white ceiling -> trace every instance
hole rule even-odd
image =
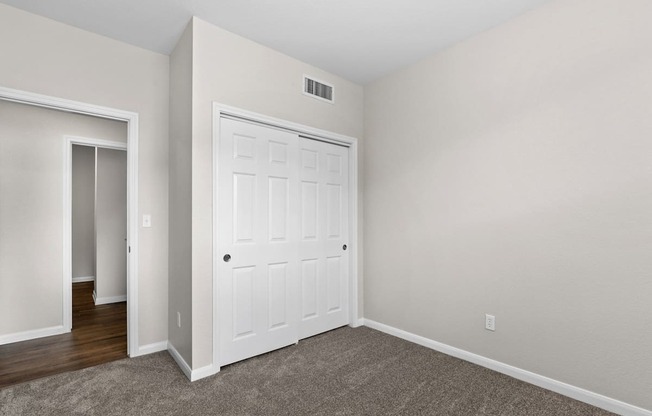
[[[164,54],[171,52],[187,23],[193,15],[218,26],[360,84],[365,84],[393,71],[541,5],[550,0],[0,0],[3,3],[93,32]]]

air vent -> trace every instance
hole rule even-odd
[[[318,99],[332,103],[334,102],[334,87],[331,85],[315,79],[304,75],[303,89],[303,93],[314,98]]]

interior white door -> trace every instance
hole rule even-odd
[[[299,271],[301,305],[300,310],[299,335],[301,339],[348,324],[349,269],[348,232],[349,228],[348,201],[349,195],[348,148],[334,144],[303,138],[299,138],[300,218]]]
[[[217,250],[219,269],[219,358],[221,366],[298,342],[298,220],[298,135],[273,128],[222,118],[220,122],[220,133],[218,171],[218,245]]]

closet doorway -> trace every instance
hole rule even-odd
[[[214,363],[219,367],[296,343],[300,340],[345,325],[357,326],[356,210],[355,139],[260,116],[231,109],[218,109],[214,146],[217,169],[215,173],[216,199],[214,216],[216,249],[214,254],[215,268],[215,322]]]

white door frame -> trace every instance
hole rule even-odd
[[[64,304],[64,328],[65,332],[70,332],[72,328],[72,149],[73,145],[78,145],[113,150],[126,151],[128,156],[128,144],[124,142],[111,141],[107,140],[72,136],[65,135],[64,138],[64,159],[63,190],[64,201],[63,222],[64,237],[63,252]],[[124,254],[128,257],[128,251]],[[97,275],[94,280],[97,281]]]
[[[213,153],[213,238],[213,353],[213,362],[211,375],[220,371],[219,346],[219,318],[218,314],[219,290],[219,256],[216,252],[217,248],[219,224],[218,211],[218,191],[216,178],[218,173],[220,129],[220,119],[224,116],[297,133],[301,136],[349,147],[349,213],[350,217],[349,226],[350,247],[349,278],[349,326],[354,327],[360,326],[360,318],[358,312],[358,190],[358,139],[342,135],[284,120],[213,102],[213,139],[212,143]]]
[[[70,100],[8,88],[0,86],[0,99],[30,105],[114,120],[127,122],[127,150],[128,154],[127,183],[127,203],[128,207],[127,216],[128,229],[127,234],[129,252],[127,260],[127,352],[130,357],[139,356],[138,328],[138,157],[139,117],[137,113]],[[64,263],[62,273],[63,295],[62,322],[65,332],[70,332],[72,317],[70,309],[65,306],[72,303],[71,267],[70,262],[71,257],[65,257],[67,252],[71,254],[71,224],[64,222],[63,239],[63,247]],[[65,214],[68,199],[65,195],[62,202]],[[64,178],[67,170],[64,164]],[[67,185],[64,181],[64,191]]]

